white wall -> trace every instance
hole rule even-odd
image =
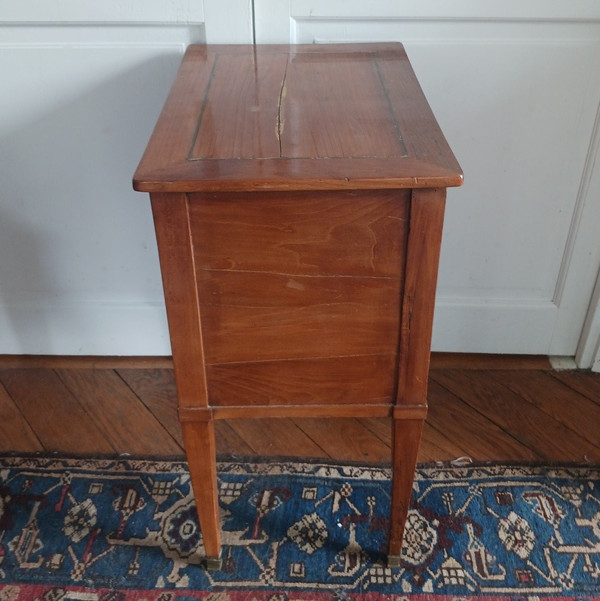
[[[575,354],[586,317],[585,336],[577,355],[589,364],[598,358],[599,312],[587,312],[600,262],[596,223],[600,220],[600,170],[598,166],[600,75],[600,8],[595,0],[376,0],[254,0],[155,0],[20,0],[0,0],[0,69],[4,91],[0,101],[0,354],[18,353],[140,355],[170,353],[153,228],[147,196],[131,191],[131,179],[186,45],[195,42],[250,43],[256,33],[258,42],[403,41],[442,126],[466,173],[465,186],[449,194],[434,336],[435,350]]]
[[[155,239],[147,195],[132,192],[131,180],[187,44],[208,41],[251,41],[250,4],[238,1],[134,0],[130,2],[75,0],[9,2],[0,1],[0,70],[3,90],[0,101],[0,354],[170,354]],[[207,36],[207,24],[215,22]]]
[[[589,336],[581,337],[600,264],[597,225],[600,221],[600,161],[596,161],[600,142],[600,4],[595,0],[425,0],[255,0],[256,41],[272,43],[304,43],[402,41],[428,99],[465,173],[464,187],[449,191],[432,343],[435,350],[475,352],[556,354],[588,357],[596,329],[588,325]]]

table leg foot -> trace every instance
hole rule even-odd
[[[206,571],[212,572],[221,570],[222,565],[222,561],[221,557],[206,557],[205,560]]]
[[[387,567],[391,569],[395,568],[399,568],[401,565],[401,556],[397,555],[389,555],[387,559]]]
[[[220,518],[218,500],[218,487],[214,430],[213,420],[206,422],[182,422],[182,429],[197,513],[207,559],[219,558],[221,554],[220,529]]]
[[[393,459],[392,482],[392,493],[390,519],[390,535],[388,551],[388,562],[393,558],[400,558],[402,551],[402,542],[412,494],[412,488],[420,439],[423,425],[423,419],[393,419]]]

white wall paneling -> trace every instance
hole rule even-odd
[[[368,3],[355,0],[108,0],[101,3],[90,0],[0,0],[0,64],[4,88],[0,103],[0,353],[114,354],[165,354],[170,353],[152,222],[147,197],[131,190],[132,175],[167,92],[185,46],[192,42],[231,43],[295,43],[396,40],[404,42],[420,81],[465,172],[465,187],[450,191],[443,246],[434,337],[435,350],[576,355],[582,366],[598,361],[599,311],[588,311],[600,265],[600,167],[598,163],[600,79],[600,5],[594,0],[372,0]],[[600,304],[597,293],[591,308]]]
[[[600,8],[596,2],[518,1],[467,0],[374,2],[294,0],[283,2],[257,0],[255,9],[257,42],[317,43],[402,40],[433,108],[465,172],[465,187],[450,191],[441,263],[434,336],[434,350],[575,355],[600,265],[598,170],[595,159],[599,137],[597,119],[600,91]]]
[[[151,213],[147,196],[132,191],[131,179],[167,93],[186,45],[208,40],[251,42],[252,31],[248,2],[238,2],[240,10],[234,11],[234,2],[139,0],[129,2],[72,0],[47,2],[26,0],[19,3],[0,1],[0,67],[3,89],[0,102],[0,353],[89,354],[170,354],[170,350]]]

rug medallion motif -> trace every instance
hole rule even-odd
[[[271,461],[263,463],[219,462],[223,539],[223,565],[220,571],[207,572],[202,565],[204,553],[185,462],[118,459],[81,460],[41,457],[5,457],[0,459],[0,601],[67,601],[103,601],[201,599],[212,601],[294,601],[322,599],[427,599],[440,595],[455,599],[478,598],[542,599],[548,597],[587,599],[600,598],[600,468],[588,467],[428,467],[417,470],[400,569],[387,569],[385,555],[389,521],[390,471],[386,468]]]

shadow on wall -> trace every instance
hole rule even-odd
[[[180,61],[180,55],[175,52],[148,61],[92,89],[82,91],[78,97],[0,138],[0,342],[0,354],[20,353],[103,354],[130,324],[119,323],[119,306],[131,308],[151,304],[162,306],[162,292],[149,203],[146,196],[132,191],[131,180]],[[142,341],[146,332],[140,323],[139,335]],[[122,353],[117,344],[112,354]],[[110,324],[104,323],[110,313]]]
[[[18,353],[21,344],[32,351],[36,346],[41,349],[49,348],[51,340],[48,330],[48,324],[44,314],[44,304],[52,301],[58,294],[45,266],[53,263],[51,239],[47,232],[27,220],[27,216],[18,215],[6,210],[5,192],[1,191],[2,207],[0,213],[0,353]],[[1,181],[6,181],[3,173]],[[24,335],[29,339],[23,340]],[[31,340],[32,335],[36,340]]]

